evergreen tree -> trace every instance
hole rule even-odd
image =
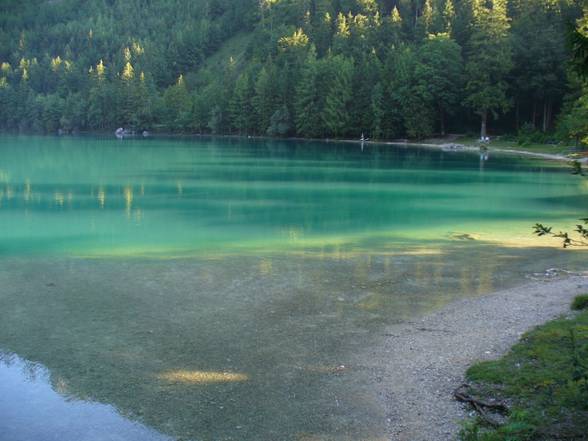
[[[107,81],[106,74],[106,67],[101,59],[94,68],[91,68],[89,73],[91,86],[90,87],[88,99],[88,115],[87,119],[89,128],[102,130],[108,127],[112,127],[116,122],[112,110],[115,106],[112,89]]]
[[[372,120],[371,133],[371,137],[375,139],[382,139],[384,136],[383,121],[385,114],[384,108],[385,104],[384,89],[381,83],[379,81],[374,87],[372,91],[371,98],[371,104],[370,109],[373,116]]]
[[[393,56],[390,90],[392,107],[397,111],[392,117],[401,123],[405,135],[414,138],[421,138],[431,135],[434,129],[434,103],[426,83],[418,80],[422,77],[423,67],[413,49],[405,46]]]
[[[382,65],[374,49],[356,60],[354,71],[352,89],[352,98],[349,104],[350,121],[349,124],[349,132],[355,137],[359,137],[362,133],[370,133],[372,129],[374,116],[371,109],[373,88],[381,80],[382,74]]]
[[[316,58],[316,53],[314,49],[311,49],[303,66],[298,84],[296,88],[295,103],[295,120],[297,133],[302,136],[313,137],[320,136],[322,133],[321,116],[323,105],[324,90],[321,90],[319,76],[321,72],[321,67]]]
[[[397,47],[403,39],[403,35],[402,31],[403,27],[403,20],[397,7],[395,6],[392,10],[390,16],[385,22],[384,28],[386,31],[386,35],[384,40],[393,46]]]
[[[120,79],[117,90],[117,97],[118,97],[116,109],[118,110],[118,114],[117,123],[123,127],[127,127],[135,129],[138,125],[137,112],[137,81],[136,81],[134,69],[130,61],[127,61],[120,75]]]
[[[437,109],[441,135],[445,135],[445,126],[446,116],[452,114],[458,105],[463,84],[463,62],[460,46],[450,38],[448,34],[431,35],[419,51],[420,67],[417,80],[428,92]]]
[[[339,55],[327,58],[327,69],[329,81],[328,80],[327,91],[322,118],[324,125],[329,133],[337,137],[343,136],[347,132],[351,116],[349,111],[349,107],[352,96],[352,82],[354,66],[352,60]]]
[[[434,15],[433,8],[431,0],[424,0],[423,6],[417,21],[418,28],[417,31],[418,39],[422,39],[426,37],[431,30],[434,22]]]
[[[582,1],[574,0],[240,0],[132,0],[34,2],[19,8],[10,0],[0,17],[0,128],[14,130],[111,130],[119,126],[179,131],[226,133],[286,133],[304,136],[358,136],[365,131],[373,137],[427,136],[438,128],[443,132],[447,116],[458,115],[464,130],[471,126],[466,114],[471,111],[479,116],[484,134],[489,117],[503,115],[498,123],[505,129],[518,127],[519,118],[547,131],[561,108],[560,127],[577,134],[584,114],[579,85],[566,82],[566,67],[570,58],[575,66],[583,66],[588,58],[586,23],[579,25],[568,47],[565,43],[566,25],[580,18]],[[463,48],[465,78],[462,83],[459,47]],[[505,112],[513,101],[517,104],[514,116]]]
[[[233,94],[229,104],[229,114],[232,128],[240,135],[245,134],[253,130],[254,126],[254,118],[252,102],[253,94],[253,88],[248,73],[243,73],[237,78],[233,92]]]
[[[277,77],[276,79],[275,68],[271,63],[262,68],[258,74],[254,89],[255,93],[252,102],[255,111],[256,123],[256,128],[259,133],[265,133],[270,124],[270,119],[274,112],[275,112],[278,94],[276,87]]]
[[[564,108],[563,115],[558,124],[558,128],[566,138],[574,140],[575,144],[578,146],[581,144],[588,145],[588,86],[585,86],[581,88],[577,98],[570,101]]]
[[[157,95],[156,89],[151,77],[146,76],[144,72],[141,72],[139,76],[139,80],[136,86],[136,93],[135,100],[136,108],[135,115],[136,113],[137,128],[144,129],[150,127],[153,122],[154,114],[154,101]]]
[[[512,59],[509,35],[509,21],[507,14],[505,0],[493,0],[491,6],[484,0],[473,0],[473,17],[471,37],[467,47],[467,62],[465,67],[467,79],[465,104],[469,107],[480,117],[481,123],[480,133],[482,138],[487,137],[487,124],[489,115],[496,116],[510,107],[511,103],[507,93],[507,77],[512,67]]]
[[[266,133],[270,136],[286,136],[291,130],[291,118],[287,106],[283,105],[277,110],[273,114],[270,119],[270,124],[268,128]]]
[[[512,88],[516,91],[517,117],[519,117],[521,107],[528,103],[531,111],[530,121],[533,127],[538,126],[538,117],[541,112],[543,116],[540,126],[544,132],[550,127],[553,107],[564,93],[566,74],[565,70],[566,58],[566,47],[564,25],[560,11],[548,5],[542,0],[528,0],[519,7],[519,15],[513,25],[512,32],[514,68],[512,75],[514,79]]]
[[[573,69],[569,72],[572,94],[567,98],[562,117],[559,122],[559,129],[565,137],[574,139],[578,146],[581,142],[584,146],[588,145],[588,7],[586,7],[582,18],[578,20],[576,28],[572,32],[572,62],[570,65]]]
[[[161,115],[165,125],[170,129],[176,131],[180,131],[190,126],[191,117],[192,115],[191,108],[192,102],[183,77],[181,74],[176,83],[165,90],[163,97],[163,106]]]
[[[441,16],[443,20],[443,27],[441,31],[442,32],[451,34],[453,27],[453,22],[455,18],[456,14],[455,13],[455,9],[453,4],[453,0],[446,0],[444,6]]]
[[[311,36],[319,55],[325,55],[331,45],[333,33],[334,17],[334,9],[331,1],[327,0],[313,0],[311,6]]]

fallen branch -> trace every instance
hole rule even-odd
[[[498,427],[502,425],[489,415],[485,410],[488,409],[495,411],[499,413],[509,415],[510,410],[506,404],[498,402],[489,402],[478,399],[469,394],[467,390],[471,387],[467,384],[461,384],[454,392],[454,398],[459,401],[470,404],[478,413],[485,422],[494,427]]]

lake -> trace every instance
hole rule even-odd
[[[0,416],[0,440],[152,440],[384,440],[387,416],[379,405],[377,383],[394,379],[381,377],[377,369],[361,364],[361,355],[389,324],[410,320],[462,297],[482,295],[541,276],[547,268],[583,269],[586,253],[559,249],[558,242],[532,236],[532,227],[537,221],[568,230],[585,211],[588,184],[560,164],[497,154],[484,161],[478,154],[403,146],[249,140],[223,138],[129,139],[66,137],[0,136]]]

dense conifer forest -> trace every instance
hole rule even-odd
[[[421,138],[448,133],[496,134],[503,133],[526,135],[543,140],[580,140],[588,137],[588,92],[571,67],[573,35],[580,39],[588,37],[587,25],[581,19],[588,11],[581,0],[29,0],[0,0],[0,129],[44,133],[111,130],[120,127],[167,132],[316,137],[358,137],[362,134],[373,139]]]

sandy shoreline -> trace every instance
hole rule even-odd
[[[367,141],[366,144],[379,144],[412,147],[419,147],[435,149],[450,152],[462,152],[464,151],[476,153],[480,152],[480,146],[471,145],[456,143],[446,143],[442,144],[411,142],[400,142],[386,141],[382,142],[374,141]],[[526,156],[534,158],[559,161],[568,162],[574,161],[579,159],[569,158],[563,155],[535,152],[524,150],[511,149],[498,147],[493,147],[492,144],[487,145],[489,153],[494,153]],[[353,140],[345,140],[345,142],[360,143],[362,141]],[[588,162],[588,158],[580,159],[578,160],[581,162]]]
[[[377,371],[380,378],[374,378],[372,385],[386,413],[387,439],[395,441],[447,441],[456,439],[467,410],[452,398],[453,390],[463,382],[466,369],[476,361],[497,358],[511,347],[524,332],[551,319],[570,311],[570,303],[574,296],[588,291],[588,274],[568,276],[554,280],[536,281],[474,299],[461,300],[420,319],[387,327],[378,342],[368,350],[357,356],[357,362],[369,370]]]

